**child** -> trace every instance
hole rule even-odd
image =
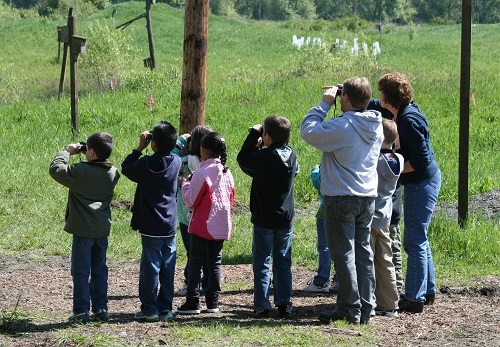
[[[196,126],[189,134],[185,134],[179,137],[176,145],[172,153],[181,156],[182,162],[179,176],[177,198],[177,217],[179,222],[179,226],[183,243],[187,253],[187,262],[184,271],[184,283],[182,287],[177,290],[177,295],[184,297],[187,293],[189,254],[191,236],[188,231],[188,224],[193,210],[185,205],[182,198],[182,189],[180,189],[183,181],[186,179],[200,167],[202,161],[201,156],[201,149],[200,144],[203,137],[213,130],[208,126]],[[208,270],[204,262],[203,269],[203,276],[201,280],[202,289],[205,290],[208,282]],[[182,157],[182,152],[188,153]]]
[[[180,157],[170,154],[176,143],[177,137],[176,129],[169,122],[161,121],[155,125],[150,142],[149,132],[145,131],[141,133],[138,147],[130,153],[122,163],[122,173],[131,180],[137,184],[134,200],[133,211],[131,226],[133,230],[138,230],[141,235],[142,243],[142,252],[140,264],[139,291],[139,296],[141,303],[141,309],[133,317],[141,322],[173,321],[172,304],[174,293],[174,278],[176,258],[176,204],[177,178],[181,163]],[[149,142],[154,153],[140,158],[143,150],[147,147]],[[158,283],[160,288],[158,293]]]
[[[271,306],[269,298],[271,281],[269,269],[272,255],[273,261],[274,304],[278,307],[280,317],[289,318],[293,313],[292,304],[290,300],[292,292],[292,282],[291,263],[294,209],[293,181],[299,170],[295,148],[288,145],[291,129],[290,120],[280,116],[270,116],[265,119],[264,125],[258,124],[252,127],[237,157],[240,168],[252,178],[250,202],[251,220],[253,224],[253,242],[252,246],[254,282],[254,305],[256,318],[266,318],[270,316]],[[261,148],[263,144],[267,148]]]
[[[374,254],[375,280],[376,280],[375,289],[376,308],[374,312],[378,315],[394,317],[398,315],[398,303],[399,297],[396,282],[396,275],[394,265],[392,261],[392,248],[389,228],[391,220],[392,210],[392,197],[400,174],[403,170],[404,164],[404,160],[401,155],[393,152],[392,147],[397,138],[397,127],[395,122],[384,118],[382,122],[384,135],[384,140],[382,144],[377,166],[378,180],[378,195],[375,201],[375,210],[372,222],[370,243]]]
[[[71,262],[71,273],[73,281],[73,313],[68,320],[72,323],[87,323],[90,319],[98,321],[108,321],[107,295],[108,283],[108,269],[106,263],[106,255],[111,225],[111,217],[110,204],[112,200],[115,187],[120,176],[115,166],[107,161],[113,150],[113,138],[109,133],[99,132],[88,137],[85,147],[81,144],[69,144],[64,151],[59,152],[52,161],[48,173],[59,183],[69,188],[64,230],[73,235]],[[68,166],[69,156],[84,152],[87,161]],[[92,315],[88,314],[92,300]]]
[[[191,237],[187,294],[185,303],[177,309],[177,314],[200,314],[200,291],[199,287],[200,279],[200,271],[203,265],[203,259],[207,258],[207,266],[209,271],[208,286],[205,292],[206,305],[208,313],[215,313],[219,311],[218,303],[221,290],[221,263],[223,242],[230,239],[232,228],[231,210],[234,202],[235,192],[234,180],[231,173],[225,165],[227,157],[225,140],[217,132],[211,132],[201,140],[201,154],[203,161],[200,168],[194,172],[190,179],[186,180],[182,186],[182,196],[186,206],[193,208],[193,213],[189,226]]]
[[[335,274],[332,280],[332,285],[329,287],[329,281],[331,266],[332,263],[326,238],[324,223],[324,204],[325,196],[320,194],[320,206],[316,214],[317,245],[318,257],[318,268],[317,273],[312,280],[308,282],[307,286],[302,290],[308,292],[320,292],[327,293],[331,291],[332,293],[336,294],[338,290],[338,283]],[[311,171],[311,179],[314,187],[319,193],[320,187],[320,165],[315,165]]]

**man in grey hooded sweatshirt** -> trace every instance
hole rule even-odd
[[[375,282],[374,275],[373,255],[370,245],[370,229],[375,206],[374,202],[377,195],[378,178],[377,173],[377,162],[383,140],[382,116],[378,111],[366,110],[372,94],[370,83],[365,77],[355,77],[345,80],[343,85],[327,87],[319,105],[309,110],[301,124],[301,136],[304,141],[322,151],[321,168],[322,177],[320,191],[325,197],[325,227],[328,244],[338,277],[339,287],[336,310],[320,313],[319,320],[324,323],[340,320],[345,320],[354,324],[368,324],[373,307],[372,300]],[[342,111],[341,117],[324,120],[337,97],[339,98]]]

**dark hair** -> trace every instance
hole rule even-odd
[[[291,124],[288,119],[281,116],[270,116],[265,119],[264,124],[264,130],[271,138],[274,143],[282,143],[283,146],[287,145],[290,137],[291,129]]]
[[[201,141],[201,147],[209,151],[210,153],[209,157],[216,158],[220,157],[221,163],[224,167],[223,172],[227,172],[228,168],[226,165],[227,159],[226,143],[224,139],[219,133],[215,132],[211,132],[203,137]]]
[[[208,126],[203,126],[199,125],[192,129],[190,133],[191,137],[190,138],[190,144],[189,149],[188,154],[193,155],[197,155],[195,156],[201,157],[201,142],[202,138],[211,132],[212,132],[212,129]]]
[[[391,145],[396,141],[398,134],[396,123],[392,120],[387,119],[383,117],[382,122],[384,138],[384,142]]]
[[[177,139],[177,132],[174,126],[165,121],[161,121],[154,126],[153,132],[152,141],[154,141],[158,148],[160,152],[168,152],[172,151],[175,146]]]
[[[114,146],[114,142],[113,138],[109,133],[103,132],[99,132],[93,134],[88,137],[86,142],[87,144],[87,149],[93,149],[98,159],[102,159],[104,160],[108,159],[112,152]]]
[[[365,110],[367,107],[372,97],[372,91],[371,86],[368,80],[364,77],[352,77],[344,81],[343,85],[342,94],[348,95],[350,103],[354,109],[359,110]]]
[[[389,73],[384,75],[379,79],[378,83],[378,87],[379,91],[383,93],[384,102],[386,102],[394,107],[398,109],[403,106],[410,104],[413,99],[414,93],[413,89],[409,81],[406,76],[402,73],[397,72],[395,73]]]

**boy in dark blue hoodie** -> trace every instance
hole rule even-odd
[[[140,264],[139,293],[141,304],[141,310],[135,314],[135,320],[151,322],[173,320],[172,311],[172,304],[174,293],[174,277],[176,261],[176,204],[177,178],[181,163],[180,157],[170,154],[177,141],[177,131],[170,123],[162,121],[156,124],[151,135],[147,130],[141,133],[138,147],[129,154],[122,164],[122,173],[131,180],[137,184],[134,200],[133,211],[131,226],[133,230],[138,230],[142,239],[142,252]],[[150,144],[154,154],[141,157],[143,150]],[[160,287],[158,292],[158,283]]]

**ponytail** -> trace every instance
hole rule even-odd
[[[203,137],[201,141],[201,147],[210,151],[213,157],[220,158],[221,162],[223,166],[223,173],[227,173],[228,167],[226,166],[227,158],[227,152],[225,140],[219,133],[215,132],[211,132]]]

